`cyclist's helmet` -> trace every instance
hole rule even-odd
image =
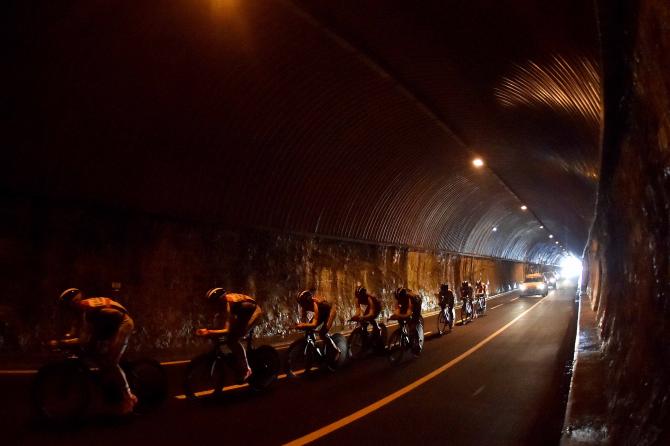
[[[217,302],[221,297],[225,296],[226,292],[223,288],[219,287],[215,287],[207,291],[206,296],[206,300],[211,303],[212,302]]]
[[[58,299],[58,303],[62,305],[67,304],[69,304],[75,297],[79,295],[83,295],[82,291],[80,289],[74,288],[71,288],[67,289],[61,293]]]
[[[401,287],[400,287],[396,289],[395,294],[396,298],[403,298],[407,295],[407,291],[405,288]]]
[[[298,294],[296,299],[299,304],[303,305],[307,305],[312,298],[313,297],[313,293],[309,290],[304,290],[306,291],[303,291]]]
[[[357,288],[355,292],[355,296],[359,298],[361,298],[367,296],[367,289],[362,286],[357,287]]]

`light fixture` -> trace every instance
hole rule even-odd
[[[492,229],[493,232],[496,232],[497,231],[497,227],[494,226]]]
[[[542,229],[545,227],[542,225],[541,224],[539,228]]]
[[[559,244],[558,240],[557,242],[556,240],[555,244]]]
[[[480,158],[474,158],[472,162],[475,167],[479,168],[483,166],[484,164],[483,160]]]
[[[521,210],[525,210],[523,211],[527,210],[527,206],[526,205],[522,205],[521,208]]]
[[[554,237],[551,233],[549,236],[550,240],[551,239]]]

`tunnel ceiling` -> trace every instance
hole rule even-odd
[[[592,217],[597,178],[600,108],[596,26],[590,2],[500,1],[286,1],[184,0],[162,4],[106,1],[16,2],[6,37],[11,42],[9,140],[3,158],[2,188],[11,194],[48,197],[183,218],[221,222],[233,227],[257,227],[554,264],[560,251],[555,241],[580,254]],[[476,154],[486,160],[485,168],[475,169],[470,162]]]

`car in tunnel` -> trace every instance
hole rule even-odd
[[[544,274],[544,278],[548,288],[551,289],[558,289],[559,283],[559,279],[560,277],[558,273],[554,272],[549,272]]]
[[[538,273],[539,274],[531,274],[527,275],[524,281],[519,288],[521,292],[521,296],[528,296],[537,295],[546,296],[548,292],[548,286],[546,281],[543,275]]]

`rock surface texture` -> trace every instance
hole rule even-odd
[[[587,270],[584,283],[599,324],[604,368],[602,379],[605,383],[608,418],[594,430],[606,436],[597,441],[613,444],[670,444],[670,303],[668,287],[670,276],[670,4],[663,0],[600,2],[604,76],[605,124],[603,135],[603,158],[596,219],[585,255]]]

